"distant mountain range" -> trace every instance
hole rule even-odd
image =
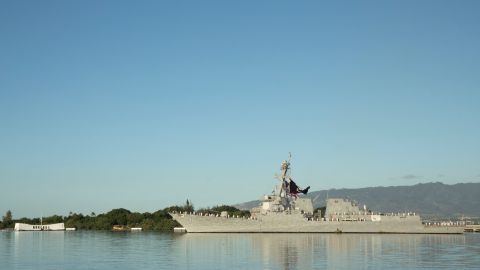
[[[372,187],[353,189],[333,189],[310,192],[307,196],[313,200],[315,208],[325,206],[325,201],[327,197],[332,198],[348,198],[356,201],[363,207],[364,203],[369,209],[386,213],[391,212],[400,212],[407,211],[419,213],[423,216],[428,217],[442,217],[463,216],[480,217],[480,183],[462,183],[451,185],[444,184],[440,182],[435,182],[405,186]],[[250,209],[257,206],[260,201],[256,200],[234,205],[238,208],[243,209]]]

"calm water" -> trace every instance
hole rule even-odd
[[[480,269],[480,234],[472,233],[461,235],[423,235],[313,234],[168,234],[143,232],[135,233],[85,232],[0,232],[0,269],[134,269],[319,269],[376,268],[413,269],[419,268]]]

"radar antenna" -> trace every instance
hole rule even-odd
[[[287,193],[287,183],[288,173],[290,169],[290,163],[292,156],[290,151],[289,153],[289,157],[288,161],[286,160],[282,161],[281,167],[281,171],[282,173],[280,177],[278,177],[281,182],[279,186],[279,191],[278,195],[281,197],[286,197]]]

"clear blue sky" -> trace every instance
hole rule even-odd
[[[293,174],[301,186],[311,185],[313,190],[332,188],[403,185],[435,181],[449,183],[480,182],[480,1],[337,1],[333,4],[319,1],[293,2],[265,1],[0,1],[0,214],[11,208],[15,217],[57,214],[101,212],[120,207],[136,211],[153,211],[191,199],[197,207],[236,203],[254,199],[272,190],[281,160],[293,153]]]

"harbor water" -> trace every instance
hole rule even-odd
[[[142,232],[113,232],[91,231],[55,232],[21,232],[1,231],[0,236],[0,269],[70,269],[214,269],[402,269],[480,269],[480,233],[469,233],[461,235],[369,234],[207,234],[185,234]]]

